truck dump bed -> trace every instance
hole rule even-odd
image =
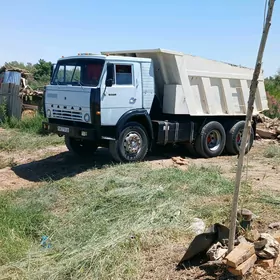
[[[139,50],[107,52],[102,52],[102,54],[124,56],[147,58],[151,58],[153,62],[156,88],[156,93],[162,105],[164,114],[188,114],[193,116],[226,115],[245,115],[249,96],[249,91],[254,69],[247,68],[239,66],[176,52],[159,49],[153,50]],[[263,75],[260,74],[254,109],[254,115],[262,111],[268,109],[266,93],[265,92]]]

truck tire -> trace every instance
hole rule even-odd
[[[93,141],[76,139],[74,138],[65,136],[65,144],[68,150],[72,153],[78,156],[83,157],[89,157],[93,155],[96,151],[98,147],[96,143]]]
[[[188,143],[190,142],[184,144],[184,145],[187,150],[188,154],[192,157],[194,157],[194,158],[198,156],[198,154],[193,143]]]
[[[243,131],[245,125],[245,121],[240,121],[236,123],[235,123],[227,133],[226,149],[229,154],[235,155],[239,154]],[[250,150],[253,144],[254,138],[254,131],[252,128],[251,131],[250,138],[246,146],[245,153],[248,153]]]
[[[110,145],[109,149],[112,156],[116,161],[121,162],[133,162],[142,161],[145,157],[148,151],[149,141],[146,130],[142,125],[136,122],[131,122],[126,124],[121,132],[118,140],[114,141]]]
[[[195,141],[195,149],[199,155],[205,158],[214,157],[221,155],[224,149],[226,142],[226,135],[224,127],[218,122],[214,121],[212,121],[203,126]]]
[[[119,162],[117,163],[121,162],[121,159],[120,159],[117,147],[118,144],[116,139],[115,141],[113,140],[109,142],[109,151],[114,161]]]

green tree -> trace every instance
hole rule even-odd
[[[33,76],[36,81],[39,81],[43,83],[48,83],[50,78],[51,70],[52,63],[51,62],[47,62],[43,59],[40,59],[34,66],[34,74]]]
[[[265,87],[267,92],[269,92],[269,94],[277,98],[278,99],[280,99],[280,71],[276,74],[277,75],[271,76],[265,79]]]

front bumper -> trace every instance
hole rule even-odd
[[[70,137],[83,139],[92,140],[98,141],[100,137],[97,129],[91,128],[93,129],[77,127],[67,125],[55,124],[56,123],[42,122],[43,130],[49,132],[57,134],[61,136],[65,135]]]

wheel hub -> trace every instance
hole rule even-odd
[[[142,142],[141,140],[141,136],[138,133],[134,132],[133,133],[129,133],[125,138],[124,145],[125,151],[130,154],[136,154],[140,151]]]
[[[241,144],[241,142],[243,134],[243,130],[240,130],[237,135],[236,140],[238,146],[242,145]]]
[[[207,138],[207,145],[210,150],[213,151],[217,150],[220,146],[221,142],[221,135],[219,131],[218,130],[214,130],[212,131],[208,134],[206,140]]]

